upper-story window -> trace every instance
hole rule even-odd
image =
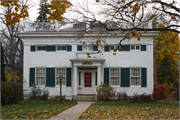
[[[40,51],[46,51],[46,46],[37,46],[37,50]]]
[[[131,45],[131,50],[135,50],[139,51],[140,49],[140,45]]]
[[[83,47],[83,51],[92,51],[93,50],[93,46],[91,45],[84,45]]]
[[[66,50],[66,46],[61,46],[63,45],[59,46],[58,44],[57,49],[59,51],[65,51]]]

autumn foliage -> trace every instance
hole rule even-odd
[[[177,99],[178,99],[179,83],[179,61],[178,63],[179,57],[179,43],[180,39],[177,33],[172,32],[168,31],[163,31],[159,33],[159,34],[156,38],[156,59],[157,77],[157,82],[161,84],[168,84],[170,92],[171,98],[173,94],[176,96],[173,96]],[[160,24],[155,27],[157,28],[163,28],[164,26],[165,25]]]
[[[60,22],[61,21],[65,20],[64,19],[64,17],[62,16],[66,11],[66,9],[72,6],[72,3],[67,0],[57,0],[59,1],[55,0],[51,0],[50,2],[51,3],[47,5],[50,9],[51,10],[47,13],[49,14],[48,20],[51,21],[49,20],[55,21],[55,20]],[[61,23],[64,24],[64,22]]]
[[[168,96],[168,91],[169,89],[167,85],[161,84],[155,84],[154,87],[153,99],[158,100],[166,99]]]
[[[0,0],[0,5],[5,8],[6,8],[6,14],[4,16],[7,22],[6,25],[9,26],[7,25],[11,26],[15,23],[19,22],[20,19],[23,19],[28,17],[29,15],[27,9],[28,8],[27,5],[23,5],[21,1],[19,0],[2,0],[1,2]]]

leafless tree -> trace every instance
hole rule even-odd
[[[17,71],[18,75],[23,75],[23,48],[24,50],[23,43],[24,43],[23,39],[19,37],[17,33],[20,32],[24,31],[24,23],[29,19],[19,20],[19,22],[15,23],[11,26],[7,25],[7,21],[8,22],[4,16],[8,10],[11,8],[7,8],[1,7],[0,9],[2,10],[0,14],[0,27],[1,25],[0,34],[0,39],[3,45],[4,53],[5,62],[6,66],[10,68],[9,72],[13,72]],[[23,5],[27,5],[28,7],[27,9],[33,8],[34,4],[28,0],[21,0],[21,2]]]

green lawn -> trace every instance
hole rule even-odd
[[[1,106],[1,119],[45,119],[49,118],[54,115],[60,113],[65,110],[77,104],[77,102],[62,102],[61,104],[58,102],[42,101],[38,101],[40,102],[31,102],[15,104],[5,106]]]
[[[177,104],[154,104],[148,103],[150,104],[144,103],[93,103],[84,113],[83,112],[79,118],[80,119],[179,119],[179,105]]]

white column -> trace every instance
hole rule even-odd
[[[77,66],[74,66],[74,73],[73,86],[73,95],[77,95]]]
[[[97,79],[97,85],[100,85],[101,83],[101,66],[98,66]]]

